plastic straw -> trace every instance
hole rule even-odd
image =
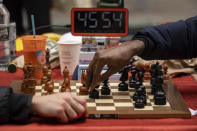
[[[35,26],[34,17],[33,13],[31,16],[32,28],[34,39],[36,37]]]

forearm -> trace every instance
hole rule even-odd
[[[196,53],[197,45],[197,15],[196,17],[190,18],[184,21],[180,21],[168,24],[147,28],[139,32],[135,35],[134,39],[138,39],[144,41],[145,45],[144,51],[141,55],[142,58],[147,59],[181,59],[197,57],[197,51]]]

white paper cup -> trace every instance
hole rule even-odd
[[[77,41],[70,41],[64,40],[66,41],[58,41],[57,44],[58,42],[59,54],[60,66],[61,70],[61,74],[63,75],[63,71],[65,67],[66,65],[69,71],[69,75],[73,75],[74,71],[76,67],[79,63],[80,47],[81,42]]]

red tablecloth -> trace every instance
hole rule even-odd
[[[164,119],[88,119],[84,122],[71,123],[63,125],[61,124],[54,123],[48,122],[44,120],[38,119],[34,120],[32,123],[25,125],[15,125],[11,124],[3,125],[0,126],[0,131],[8,130],[13,131],[29,130],[31,131],[35,130],[39,131],[43,130],[50,131],[68,130],[77,131],[88,131],[97,130],[108,131],[113,130],[111,131],[122,130],[126,131],[129,130],[152,130],[150,131],[157,130],[197,130],[197,116],[194,116],[190,119],[180,119],[176,118]],[[183,96],[185,101],[188,106],[189,107],[193,109],[197,109],[197,84],[194,80],[192,76],[188,75],[173,79],[178,88]],[[1,86],[6,85],[10,85],[11,81],[14,80],[19,80],[23,79],[23,74],[21,70],[18,70],[16,73],[12,74],[9,73],[5,71],[6,72],[0,72],[0,84]],[[60,75],[60,71],[59,69],[55,69],[54,71],[53,69],[53,78],[56,79],[62,79],[64,78]]]

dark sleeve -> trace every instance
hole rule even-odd
[[[30,114],[30,110],[32,98],[32,95],[23,94],[19,94],[13,93],[12,89],[9,87],[0,87],[0,123],[6,123],[10,122],[17,123],[27,123],[29,122]]]
[[[145,48],[143,54],[140,56],[145,59],[181,59],[192,58],[197,57],[197,16],[196,16],[183,21],[183,20],[176,22],[175,22],[168,24],[150,27],[140,31],[134,36],[134,39],[139,39],[144,41],[145,43]]]

